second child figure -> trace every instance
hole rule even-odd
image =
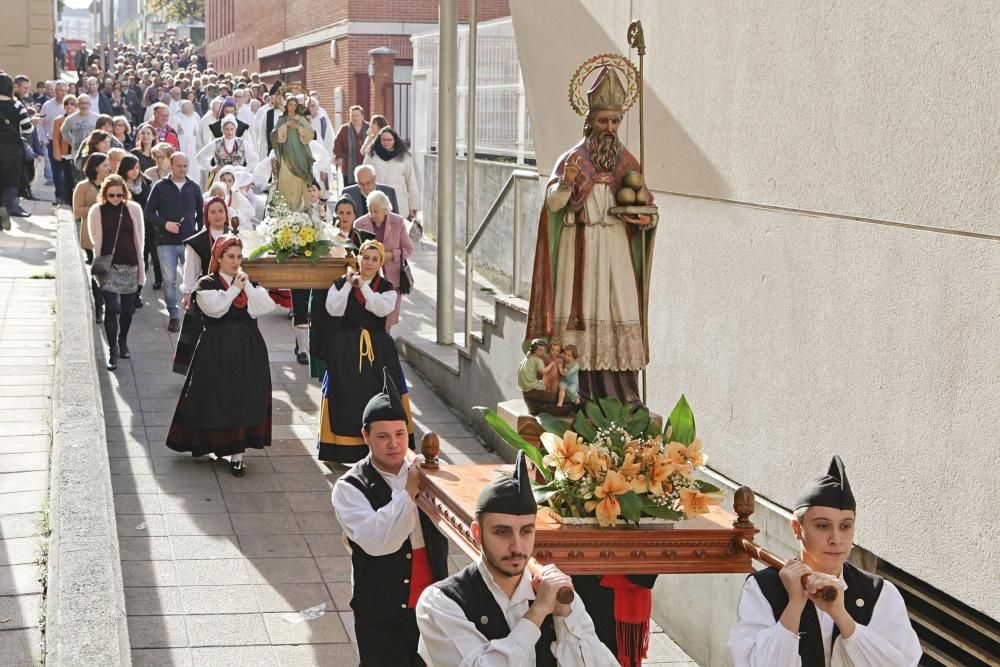
[[[542,380],[545,385],[547,391],[554,393],[559,392],[559,385],[563,374],[564,366],[563,346],[557,342],[552,342],[548,345],[546,353],[543,358],[545,365],[543,372]]]
[[[578,360],[579,356],[578,351],[575,345],[570,344],[566,346],[563,353],[564,361],[564,366],[561,372],[562,377],[559,383],[559,394],[557,404],[558,407],[562,407],[567,398],[572,403],[577,405],[580,403],[579,386],[579,364]]]

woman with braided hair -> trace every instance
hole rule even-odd
[[[393,339],[385,329],[386,319],[395,309],[397,295],[394,285],[379,272],[386,259],[383,244],[370,239],[361,245],[358,252],[358,271],[349,268],[347,274],[335,281],[327,294],[325,309],[334,322],[324,330],[331,332],[321,340],[314,339],[311,354],[328,364],[322,384],[323,392],[320,421],[319,459],[347,464],[358,462],[369,453],[361,432],[363,412],[368,401],[383,390],[385,369],[397,385],[407,417],[410,446],[413,447],[413,423],[409,405],[407,386]]]

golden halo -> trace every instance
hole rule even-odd
[[[589,112],[589,106],[584,85],[588,77],[593,73],[607,67],[614,69],[622,75],[626,91],[626,97],[624,107],[624,112],[628,111],[638,99],[639,87],[639,74],[635,65],[627,58],[621,55],[608,53],[594,56],[584,62],[575,72],[569,83],[569,99],[572,109],[580,116],[587,116]]]

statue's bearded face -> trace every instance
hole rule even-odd
[[[591,160],[597,170],[601,172],[610,172],[614,170],[621,156],[623,146],[618,137],[618,130],[622,121],[622,114],[614,111],[597,111],[589,114],[585,123],[584,133],[587,138],[587,146],[591,156]]]

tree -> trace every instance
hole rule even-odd
[[[196,20],[204,20],[205,8],[205,0],[148,0],[147,4],[148,10],[151,14],[158,14],[168,21],[175,21],[179,23],[184,23]]]

